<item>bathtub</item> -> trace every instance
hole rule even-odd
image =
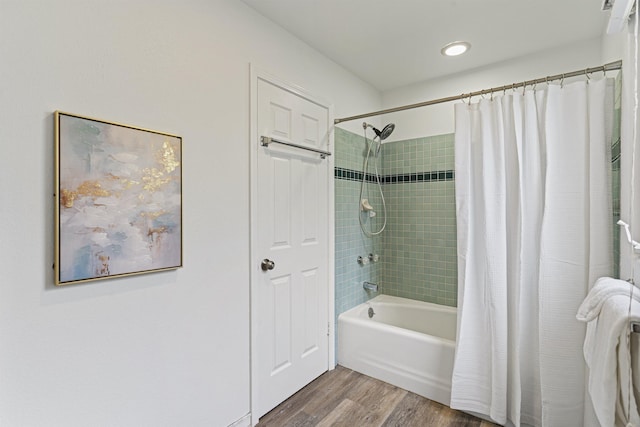
[[[451,379],[453,369],[457,315],[456,308],[380,294],[368,302],[355,307],[341,314],[338,320],[338,363],[345,367],[392,384],[448,406],[450,405]],[[369,307],[376,313],[371,320],[368,315]]]

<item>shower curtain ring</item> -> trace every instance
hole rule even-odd
[[[585,69],[585,76],[587,80],[587,83],[589,83],[590,79],[591,78],[589,74],[588,69]]]
[[[528,82],[524,81],[522,84],[523,88],[523,96],[525,95],[526,89],[526,83]]]
[[[564,84],[565,75],[564,72],[561,76],[561,78],[560,87],[563,88]]]

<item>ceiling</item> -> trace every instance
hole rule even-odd
[[[602,0],[344,0],[242,0],[242,1],[381,91],[479,67],[563,45],[600,37],[604,32],[609,13],[601,11]],[[469,41],[473,46],[469,52],[459,57],[445,57],[440,54],[441,46],[456,40]]]

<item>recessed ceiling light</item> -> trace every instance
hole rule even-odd
[[[470,43],[461,41],[457,41],[448,44],[444,46],[441,50],[442,55],[449,56],[457,56],[462,54],[468,51],[471,47]]]

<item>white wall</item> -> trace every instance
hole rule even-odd
[[[457,74],[383,92],[383,109],[453,96],[524,81],[600,65],[602,64],[602,40],[598,38],[593,40],[570,45],[503,62]],[[400,140],[454,132],[453,102],[449,102],[386,115],[382,120],[384,123],[393,122],[397,125],[392,136],[393,140]],[[455,57],[450,59],[456,61]]]
[[[334,103],[337,117],[378,109],[382,105],[379,93],[236,0],[112,0],[0,0],[0,225],[0,426],[226,426],[244,416],[249,410],[249,62],[258,64],[264,69]],[[55,109],[182,135],[184,143],[184,268],[174,271],[58,288],[53,286],[53,113]]]

